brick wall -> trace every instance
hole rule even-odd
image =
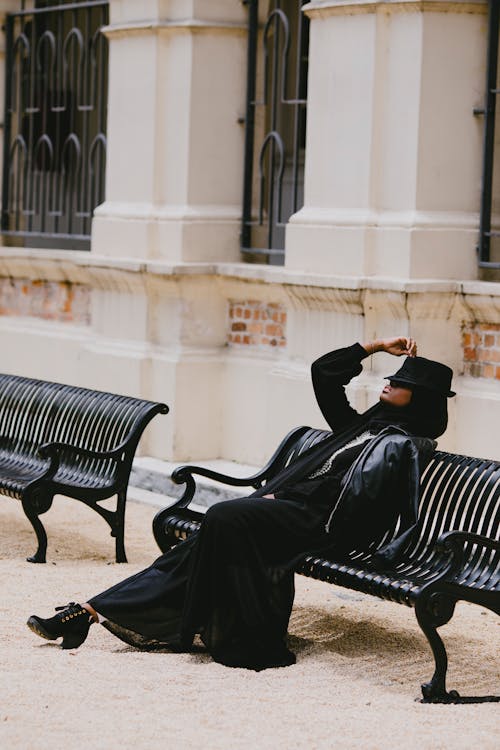
[[[462,341],[464,361],[464,374],[474,377],[493,378],[500,379],[500,324],[486,323],[479,323],[463,328]]]
[[[25,316],[88,325],[90,321],[90,290],[86,285],[40,280],[0,278],[0,315],[7,316]]]
[[[285,308],[281,304],[249,300],[240,301],[231,299],[229,306],[228,342],[230,346],[243,347],[256,347],[270,350],[274,349],[279,350],[286,346],[286,330],[287,314]]]

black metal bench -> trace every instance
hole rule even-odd
[[[0,375],[0,493],[21,500],[24,511],[36,533],[39,549],[27,560],[40,563],[46,560],[47,535],[39,517],[49,509],[56,494],[62,494],[79,500],[95,510],[107,521],[116,540],[116,562],[126,562],[124,543],[124,518],[127,488],[133,457],[144,428],[156,414],[169,412],[165,404],[71,386],[10,375]],[[98,502],[117,494],[116,510],[112,511],[101,506]]]
[[[420,532],[397,566],[390,570],[378,570],[372,556],[376,547],[389,541],[397,533],[397,527],[391,530],[368,552],[351,551],[348,559],[341,560],[305,556],[296,571],[302,574],[413,607],[418,621],[432,649],[435,661],[435,671],[431,680],[422,686],[423,702],[476,702],[500,700],[496,695],[473,698],[460,697],[456,691],[446,691],[447,653],[437,629],[451,619],[457,601],[464,600],[484,606],[500,615],[500,554],[499,531],[500,503],[500,462],[467,457],[438,451],[433,457],[422,476],[419,520]],[[226,476],[207,469],[193,466],[180,466],[172,476],[175,483],[187,485],[182,498],[172,506],[159,512],[153,522],[153,533],[161,550],[165,551],[198,529],[203,514],[188,508],[196,489],[194,475],[198,474],[233,486],[261,488],[295,457],[331,433],[301,426],[290,433],[283,441],[267,465],[256,475],[242,479]]]

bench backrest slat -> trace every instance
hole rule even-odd
[[[15,452],[31,455],[37,446],[43,442],[45,426],[50,417],[54,402],[57,398],[57,388],[41,389],[36,381],[22,378],[20,379],[9,376],[1,376],[0,383],[0,434]]]

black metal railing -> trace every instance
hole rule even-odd
[[[500,262],[491,259],[499,254],[495,252],[496,238],[500,238],[500,228],[492,227],[492,216],[495,193],[494,189],[495,181],[495,137],[496,103],[500,88],[497,81],[498,71],[499,27],[500,13],[500,0],[489,0],[489,12],[487,58],[487,72],[485,102],[484,108],[474,110],[475,115],[484,115],[483,166],[480,213],[480,227],[478,248],[478,263],[481,268],[500,268]]]
[[[268,14],[263,24],[259,24],[259,0],[246,0],[249,14],[249,26],[244,183],[241,249],[245,260],[278,264],[284,261],[285,229],[288,218],[303,205],[303,194],[306,118],[309,23],[301,8],[307,0],[270,0]]]
[[[106,145],[107,81],[107,41],[100,30],[108,21],[108,2],[97,0],[70,2],[40,0],[32,7],[6,16],[6,72],[4,152],[2,194],[2,234],[9,236],[11,242],[38,247],[58,247],[89,250],[92,214],[95,207],[104,200]]]

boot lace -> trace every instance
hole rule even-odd
[[[55,607],[55,610],[58,611],[63,622],[73,618],[83,616],[81,615],[86,615],[91,619],[90,613],[85,609],[78,603],[75,602],[71,602],[66,605]]]

